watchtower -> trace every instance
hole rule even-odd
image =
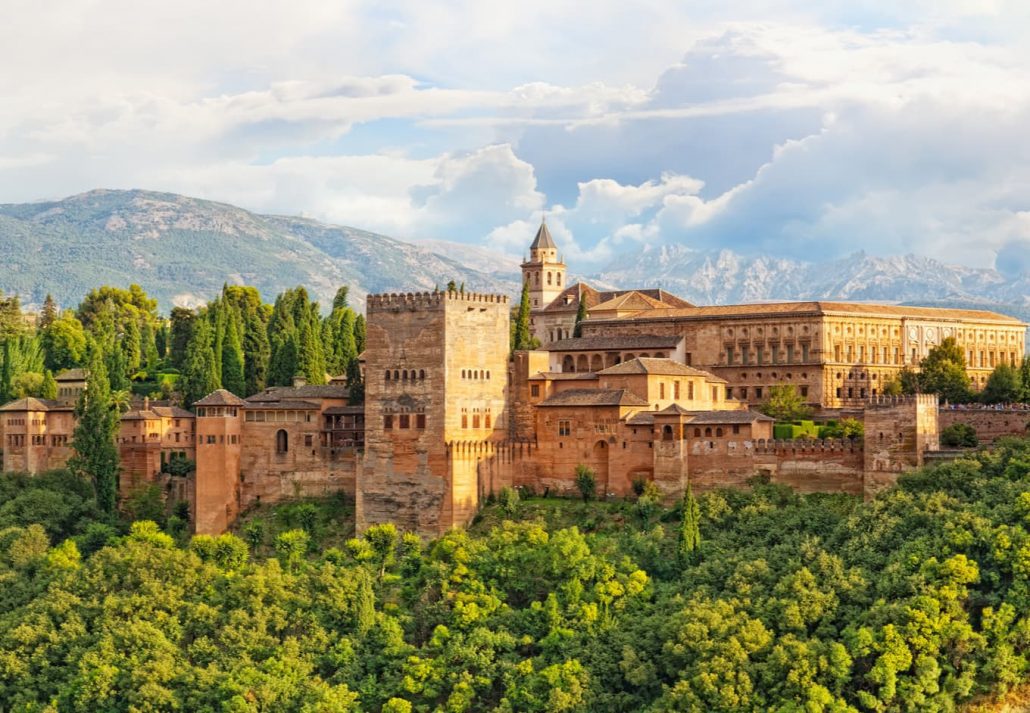
[[[194,531],[198,534],[222,534],[239,514],[241,436],[244,401],[228,391],[220,388],[194,404],[196,412],[196,463],[194,505]]]
[[[867,499],[881,490],[894,484],[900,474],[923,466],[925,462],[925,452],[939,450],[938,413],[938,397],[934,394],[919,394],[904,396],[875,396],[866,404],[864,416],[864,493]]]
[[[357,485],[356,514],[358,529],[383,521],[431,536],[468,521],[478,508],[478,463],[453,456],[457,445],[500,441],[507,435],[506,406],[510,305],[507,296],[449,291],[429,293],[371,295],[367,301],[366,377],[365,390],[365,465]]]

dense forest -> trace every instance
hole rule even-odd
[[[340,288],[326,314],[302,286],[285,291],[267,305],[254,287],[225,286],[220,296],[199,309],[173,308],[168,318],[157,314],[157,302],[135,284],[126,290],[105,286],[90,291],[76,309],[59,310],[49,296],[34,326],[24,318],[18,297],[0,295],[0,403],[28,396],[54,399],[57,387],[54,375],[70,368],[92,368],[95,358],[103,363],[115,404],[125,406],[133,394],[175,399],[187,406],[217,388],[225,388],[244,398],[269,386],[290,385],[296,375],[315,385],[324,383],[328,375],[347,376],[355,403],[363,400],[358,356],[364,347],[365,319],[347,305],[348,287]]]
[[[428,542],[386,526],[373,527],[358,538],[325,540],[326,524],[315,505],[289,504],[287,514],[248,520],[236,535],[190,537],[148,520],[119,524],[99,515],[89,486],[64,474],[0,478],[0,710],[9,711],[842,711],[950,711],[964,701],[1004,694],[1026,681],[1030,648],[1030,442],[1013,440],[968,458],[902,477],[899,485],[866,504],[848,496],[802,495],[758,480],[748,491],[717,490],[664,509],[647,490],[635,501],[586,502],[537,498],[507,490],[469,527]]]

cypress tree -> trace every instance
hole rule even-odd
[[[191,405],[219,387],[215,370],[212,328],[206,319],[197,320],[193,335],[187,346],[181,377],[181,390],[185,404]]]
[[[311,304],[309,313],[302,323],[299,336],[300,351],[299,360],[300,370],[310,384],[324,384],[326,369],[325,357],[321,337],[321,328],[317,312],[317,304]]]
[[[181,369],[185,360],[185,353],[193,332],[196,316],[192,310],[180,307],[173,307],[170,316],[170,322],[168,354],[171,365],[176,368]]]
[[[48,293],[45,298],[44,304],[38,325],[39,329],[44,329],[54,322],[58,315],[57,307],[51,295]]]
[[[155,347],[158,359],[163,360],[167,355],[169,340],[169,329],[166,321],[162,321],[159,325],[155,333]]]
[[[113,391],[120,391],[129,389],[129,380],[126,374],[126,355],[122,348],[116,343],[99,349],[107,354],[104,359],[106,373],[108,377],[110,389]]]
[[[244,355],[240,335],[239,319],[236,310],[230,307],[226,318],[225,337],[223,341],[222,360],[222,376],[221,381],[222,387],[239,396],[244,396],[245,390]]]
[[[582,329],[581,324],[587,315],[587,311],[585,299],[585,296],[581,290],[579,297],[579,302],[575,322],[573,336],[578,338],[582,336]]]
[[[126,321],[124,332],[121,336],[120,346],[124,354],[124,371],[126,375],[135,374],[140,368],[142,363],[141,332],[139,322],[133,318]]]
[[[291,384],[293,377],[300,372],[299,359],[300,347],[297,333],[286,333],[279,336],[273,344],[268,373],[268,385],[274,385],[285,386]]]
[[[340,309],[346,309],[348,306],[348,296],[349,288],[346,286],[342,286],[337,291],[334,297],[332,305],[333,311]]]
[[[529,349],[531,339],[530,332],[530,309],[529,286],[528,281],[523,284],[519,307],[515,322],[515,326],[512,338],[511,350]]]
[[[111,403],[111,391],[104,361],[95,350],[90,365],[86,388],[80,396],[76,409],[77,424],[74,430],[72,446],[75,452],[68,464],[69,469],[80,476],[92,480],[99,509],[110,516],[115,512],[118,488],[119,460],[115,437],[118,426],[118,415]]]
[[[212,327],[213,351],[215,362],[214,370],[219,387],[223,384],[223,353],[226,334],[226,304],[220,300],[214,300],[209,307],[209,317]]]
[[[347,384],[349,392],[348,401],[350,405],[360,405],[364,403],[365,398],[364,389],[364,385],[361,373],[359,361],[355,358],[350,363],[347,369]]]
[[[247,396],[260,392],[265,388],[268,382],[269,361],[271,354],[267,328],[258,311],[252,310],[246,313],[244,318],[243,343],[244,358],[245,392]]]
[[[364,315],[358,314],[355,319],[354,328],[354,332],[355,350],[358,355],[365,351],[366,345],[366,321]]]
[[[693,563],[697,561],[701,540],[699,525],[700,516],[698,504],[692,493],[689,483],[683,500],[683,517],[680,531],[679,546],[679,553],[681,560],[685,563]]]
[[[149,320],[145,319],[141,330],[141,347],[144,364],[148,377],[152,378],[158,367],[159,356],[156,341],[155,332]]]
[[[13,393],[13,380],[14,376],[12,359],[11,338],[3,339],[2,354],[2,364],[0,364],[0,402],[4,403],[12,399]]]

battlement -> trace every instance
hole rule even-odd
[[[488,293],[449,291],[437,291],[435,292],[401,293],[386,293],[368,296],[366,303],[369,312],[377,310],[413,310],[438,308],[450,302],[508,305],[509,301],[508,297],[504,295]]]
[[[797,439],[793,440],[779,439],[761,439],[754,442],[754,453],[761,455],[812,454],[835,452],[861,453],[864,447],[862,439]]]
[[[910,405],[920,405],[934,408],[938,407],[939,399],[936,394],[916,394],[912,395],[901,395],[897,396],[883,395],[871,396],[866,403],[866,409],[887,408]]]

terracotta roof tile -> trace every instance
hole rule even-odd
[[[224,389],[218,389],[195,403],[194,406],[238,406],[245,405],[244,400]]]
[[[725,379],[705,371],[665,358],[642,358],[638,357],[613,366],[598,372],[598,376],[637,374],[696,376],[704,377],[708,381],[718,383],[726,383]]]
[[[608,390],[604,389],[570,389],[553,395],[538,405],[543,407],[556,406],[646,406],[647,402],[625,389]]]
[[[547,345],[546,351],[583,351],[640,349],[675,348],[682,340],[682,336],[654,335],[634,335],[630,336],[593,336],[573,338],[558,340]]]

